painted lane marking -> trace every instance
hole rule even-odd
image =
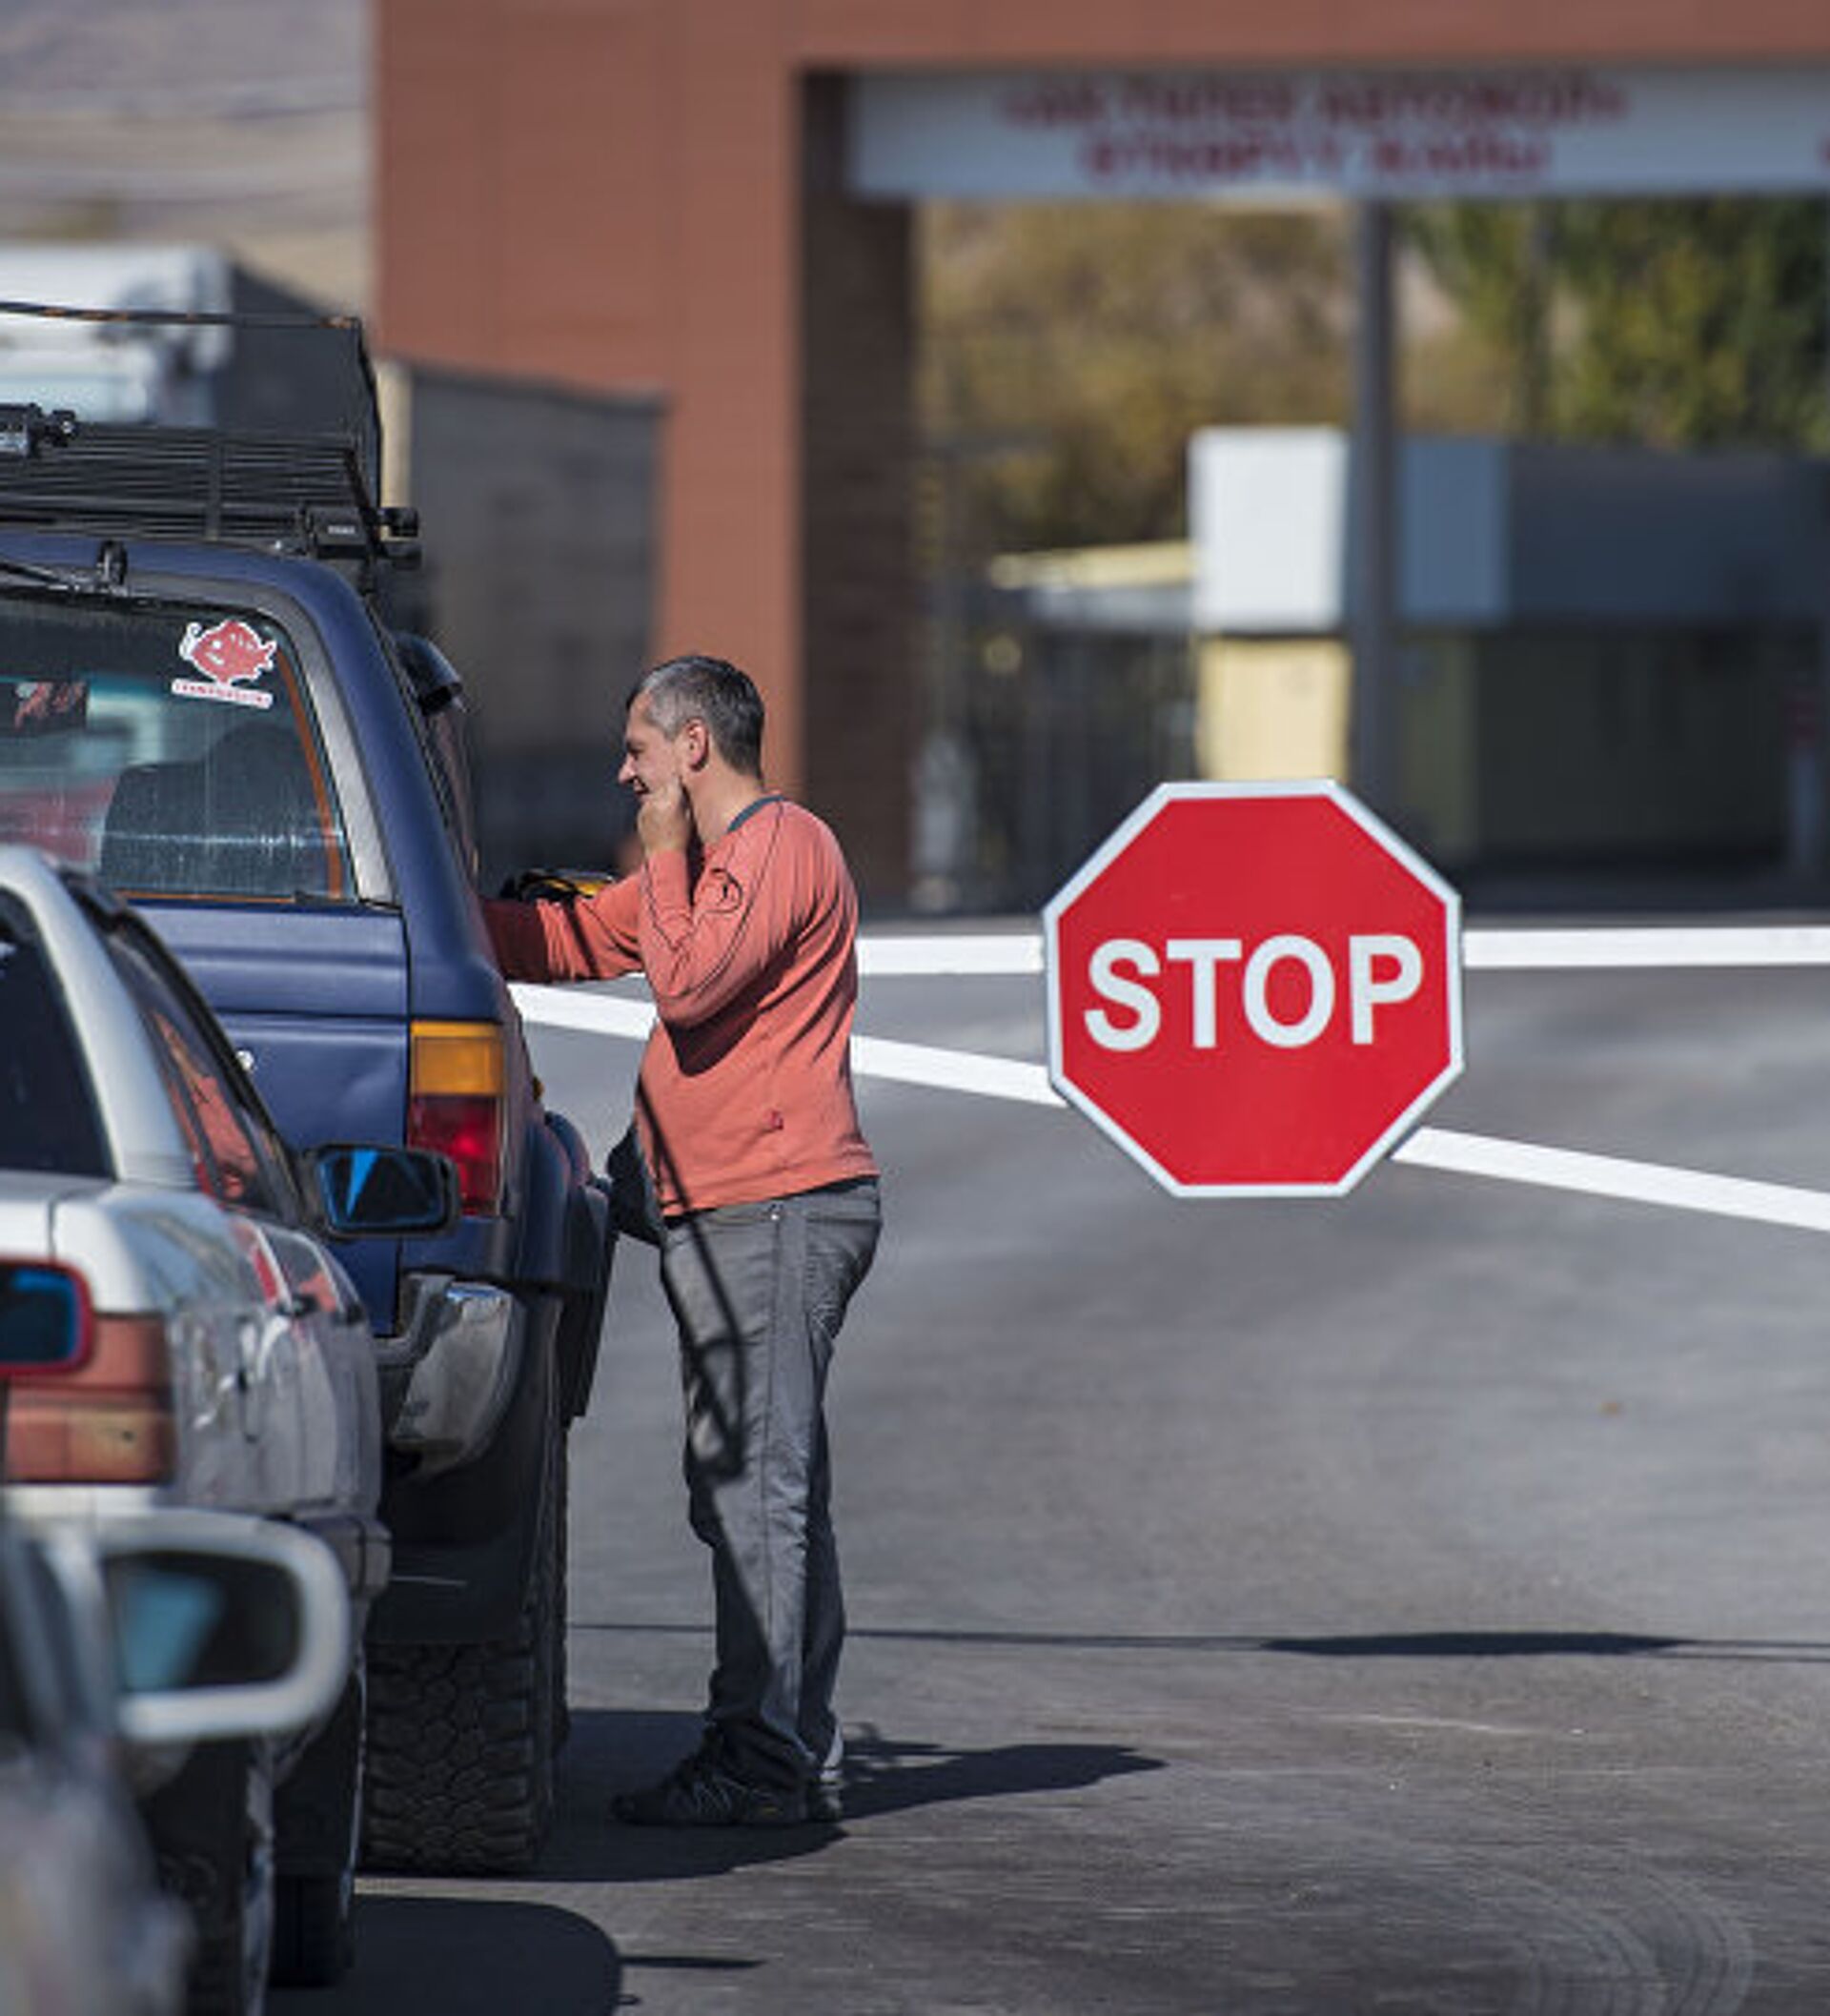
[[[851,1049],[853,1068],[861,1075],[940,1089],[956,1090],[1022,1103],[1059,1107],[1065,1104],[1050,1085],[1045,1065],[867,1036],[853,1036]],[[515,982],[510,989],[524,1019],[540,1026],[644,1040],[657,1018],[650,1003],[626,996],[612,996],[581,987],[552,987]]]
[[[1040,933],[935,936],[862,936],[857,940],[860,975],[882,977],[919,975],[1040,975],[1043,970],[1043,942]]]
[[[1391,1160],[1415,1167],[1821,1232],[1830,1232],[1830,1193],[1502,1139],[1424,1128],[1393,1151]]]
[[[973,1093],[1022,1103],[1062,1108],[1066,1105],[1049,1082],[1046,1066],[884,1039],[854,1036],[851,1047],[852,1068],[861,1075],[907,1084]]]
[[[647,1036],[657,1018],[652,1004],[640,998],[603,993],[588,986],[552,986],[513,982],[509,990],[524,1019],[542,1026],[642,1040]]]

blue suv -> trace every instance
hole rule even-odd
[[[491,954],[477,897],[458,680],[431,646],[389,632],[376,584],[410,551],[411,515],[374,506],[362,455],[352,442],[88,424],[30,407],[0,409],[0,832],[87,868],[143,908],[192,972],[293,1145],[390,1140],[443,1151],[458,1169],[464,1215],[449,1235],[343,1250],[376,1332],[388,1454],[382,1515],[393,1535],[394,1574],[369,1629],[365,1854],[372,1866],[497,1872],[528,1866],[552,1814],[554,1756],[564,1735],[566,1428],[588,1403],[614,1243],[609,1196],[572,1127],[543,1107],[515,1008]],[[336,1865],[304,1801],[280,1822],[280,1865]]]

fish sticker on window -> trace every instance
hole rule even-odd
[[[242,683],[259,678],[272,668],[277,648],[275,641],[263,641],[251,624],[240,619],[225,619],[207,628],[197,622],[191,622],[177,647],[179,656],[206,676],[200,679],[176,679],[170,688],[174,695],[223,702],[268,710],[274,703],[274,693]]]

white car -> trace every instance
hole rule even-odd
[[[343,1567],[356,1630],[387,1578],[388,1538],[377,1518],[382,1442],[373,1334],[356,1293],[322,1236],[438,1232],[456,1221],[456,1178],[444,1158],[395,1148],[325,1148],[297,1158],[286,1148],[203,1001],[142,919],[104,891],[30,849],[0,845],[0,1259],[50,1259],[73,1269],[87,1297],[90,1350],[74,1372],[12,1379],[1,1455],[10,1508],[28,1520],[110,1517],[159,1506],[205,1507],[283,1518],[323,1540]],[[348,1965],[361,1757],[360,1671],[354,1662],[344,1701],[309,1747],[254,1741],[208,1747],[145,1806],[162,1863],[197,1917],[200,1938],[192,2006],[242,2015],[259,2006],[270,1960],[281,1979],[332,1980]]]
[[[178,2016],[191,1939],[184,1911],[157,1888],[152,1858],[132,1806],[105,1704],[112,1679],[92,1638],[75,1630],[61,1586],[45,1570],[42,1553],[23,1527],[0,1520],[0,2008],[31,2016],[56,2010],[78,2016]]]
[[[348,1654],[348,1606],[338,1567],[319,1544],[274,1523],[234,1515],[157,1510],[119,1521],[54,1523],[33,1529],[0,1517],[0,2006],[10,2016],[180,2016],[193,1938],[185,1910],[158,1888],[152,1857],[129,1794],[132,1781],[179,1745],[234,1735],[284,1736],[323,1716],[342,1689]]]

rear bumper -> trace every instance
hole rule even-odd
[[[417,1458],[417,1475],[430,1476],[472,1461],[487,1449],[500,1425],[518,1382],[526,1347],[526,1315],[520,1300],[507,1288],[434,1273],[407,1276],[403,1299],[405,1325],[399,1336],[380,1342],[376,1360],[388,1442],[401,1456]]]
[[[525,1305],[526,1338],[518,1375],[498,1427],[482,1454],[466,1465],[432,1474],[399,1454],[390,1455],[380,1514],[393,1537],[393,1578],[370,1617],[370,1641],[403,1643],[472,1643],[503,1638],[514,1630],[528,1587],[554,1437],[564,1433],[559,1414],[555,1342],[559,1299],[548,1295]]]

